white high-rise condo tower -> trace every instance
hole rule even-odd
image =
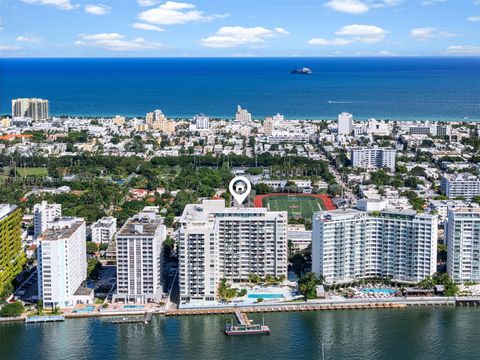
[[[162,245],[166,237],[166,228],[163,224],[163,219],[159,216],[157,207],[147,207],[138,214],[128,220],[118,232],[115,237],[116,242],[117,268],[117,294],[114,295],[113,300],[116,301],[144,303],[151,301],[157,302],[161,300],[163,293],[162,271],[163,261]]]
[[[209,117],[203,114],[198,114],[193,117],[193,121],[195,125],[197,130],[205,130],[209,129],[210,126]]]
[[[58,219],[62,216],[61,204],[48,204],[47,201],[43,201],[40,203],[34,205],[33,214],[34,212],[34,236],[36,237],[38,236],[49,227],[49,223],[53,222]]]
[[[44,306],[59,307],[73,307],[77,302],[76,297],[82,297],[85,289],[81,286],[87,275],[86,240],[86,230],[85,221],[81,218],[64,217],[50,223],[48,229],[43,231],[39,238],[38,255],[38,285],[39,297],[43,302]],[[89,293],[94,292],[91,288]]]
[[[91,226],[92,234],[92,241],[98,244],[103,244],[108,243],[112,240],[117,228],[117,222],[116,218],[112,217],[103,217]]]
[[[388,148],[379,148],[377,145],[372,148],[352,148],[350,153],[351,157],[351,162],[353,167],[358,167],[366,169],[377,168],[382,168],[386,167],[390,169],[391,172],[395,172],[396,167],[395,163],[396,157],[396,150]]]
[[[48,100],[33,98],[19,98],[12,100],[12,118],[22,118],[26,117],[30,118],[34,121],[45,120],[49,118],[49,102]]]
[[[220,280],[224,278],[231,281],[238,282],[248,280],[249,274],[255,274],[261,277],[270,276],[287,276],[288,255],[287,250],[287,225],[288,217],[287,212],[281,212],[269,211],[265,208],[225,208],[225,200],[206,200],[201,204],[191,204],[186,206],[180,220],[179,256],[180,292],[181,301],[186,302],[194,300],[212,301],[216,299],[217,288]]]
[[[454,199],[460,197],[470,200],[475,197],[480,195],[480,177],[467,173],[461,173],[457,174],[445,174],[441,179],[441,191],[450,199]]]
[[[341,135],[349,135],[352,133],[353,129],[353,115],[349,113],[345,112],[343,112],[338,115],[338,121],[337,119],[338,125],[338,134]]]
[[[437,216],[428,214],[418,214],[414,211],[383,210],[379,211],[363,211],[355,209],[323,211],[315,213],[313,219],[312,252],[312,270],[318,275],[322,275],[328,284],[350,282],[359,279],[381,277],[403,282],[417,282],[436,272],[437,246]]]
[[[447,234],[446,238],[447,244],[447,272],[456,283],[473,282],[480,282],[480,209],[476,208],[451,208],[448,212]]]

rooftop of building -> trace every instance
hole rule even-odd
[[[430,204],[435,207],[446,206],[465,207],[469,207],[470,205],[470,203],[466,201],[462,200],[448,199],[444,200],[432,200],[431,199]]]
[[[50,241],[67,239],[71,237],[85,222],[83,218],[71,217],[63,217],[58,220],[50,223],[49,224],[49,228],[43,232],[39,238],[40,241]]]
[[[1,220],[7,216],[17,208],[17,206],[16,205],[4,204],[0,204],[0,220]]]
[[[147,207],[139,213],[132,217],[128,219],[121,229],[117,232],[116,236],[136,236],[140,235],[149,236],[154,236],[156,233],[160,225],[163,224],[163,219],[157,212],[159,207]]]
[[[92,228],[98,228],[109,227],[116,223],[116,218],[110,217],[104,217],[100,219],[92,225]]]
[[[257,216],[267,217],[272,216],[283,216],[287,217],[287,213],[279,211],[270,211],[266,208],[244,207],[225,207],[225,203],[224,199],[216,199],[212,200],[204,200],[202,204],[190,204],[186,205],[181,217],[180,222],[192,224],[199,223],[206,227],[210,221],[211,225],[216,218],[236,218],[240,219]]]
[[[374,146],[362,146],[352,147],[351,150],[374,150],[391,151],[395,152],[397,151],[393,148],[389,147],[381,147],[377,145],[372,145]]]
[[[480,181],[480,177],[477,176],[470,173],[457,173],[453,174],[444,174],[443,176],[444,178],[449,180],[450,181]]]
[[[451,209],[455,215],[460,214],[473,214],[477,215],[478,213],[480,216],[480,208],[478,207],[462,207],[464,208],[459,208]]]
[[[324,211],[318,212],[315,216],[316,218],[324,221],[335,220],[340,220],[343,218],[350,218],[358,216],[363,217],[373,216],[394,217],[400,216],[403,217],[413,217],[417,215],[419,216],[430,217],[435,216],[430,214],[418,214],[415,210],[401,209],[388,208],[378,211],[365,211],[357,209],[347,208],[349,209],[340,209],[328,211]]]

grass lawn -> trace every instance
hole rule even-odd
[[[45,168],[41,167],[24,167],[26,168],[21,167],[17,167],[17,172],[21,177],[38,176],[42,177],[43,176],[47,176],[49,171]]]
[[[267,207],[273,211],[288,211],[289,217],[294,218],[306,218],[308,219],[312,217],[313,213],[319,211],[323,209],[323,203],[321,199],[312,197],[302,196],[283,196],[275,196],[267,197],[263,199],[263,206]]]

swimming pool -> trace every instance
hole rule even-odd
[[[361,290],[364,293],[378,293],[393,294],[397,291],[393,289],[379,288],[365,288]]]
[[[251,299],[259,299],[257,298],[269,299],[282,298],[285,296],[282,294],[272,294],[270,293],[266,294],[262,294],[252,293],[247,295],[247,297]]]
[[[87,313],[92,312],[94,311],[96,307],[94,306],[87,306],[84,308],[79,309],[75,309],[74,308],[73,313]]]
[[[142,305],[124,305],[124,307],[122,308],[127,309],[142,309],[145,307]]]

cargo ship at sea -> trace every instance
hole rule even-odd
[[[293,74],[298,74],[309,75],[313,73],[310,68],[304,67],[303,68],[295,69],[290,70],[290,73]]]

